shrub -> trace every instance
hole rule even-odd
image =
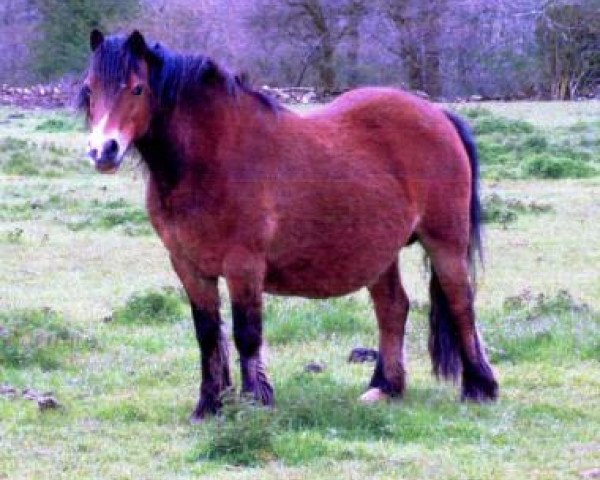
[[[106,29],[106,25],[117,20],[121,21],[134,16],[138,8],[139,2],[135,0],[104,0],[100,2],[89,0],[35,0],[35,4],[41,16],[39,26],[40,34],[36,36],[32,46],[35,57],[34,69],[42,79],[47,80],[71,72],[81,72],[89,55],[89,32],[94,28],[101,28]]]
[[[159,291],[149,291],[139,294],[132,295],[123,306],[114,311],[112,317],[113,321],[124,324],[153,324],[174,323],[182,320],[185,316],[185,309],[180,295],[175,289],[165,288]]]
[[[52,369],[57,368],[61,365],[64,358],[75,343],[86,343],[90,346],[96,345],[92,338],[84,337],[81,332],[69,326],[60,315],[49,309],[39,310],[19,310],[0,312],[0,364],[20,367],[35,364],[44,369]]]
[[[528,152],[539,153],[543,152],[548,149],[549,145],[548,141],[545,137],[540,134],[533,134],[533,135],[526,137],[522,144],[523,149]]]
[[[523,164],[523,170],[526,175],[537,178],[553,179],[566,178],[584,178],[592,176],[596,173],[595,169],[583,161],[565,157],[558,157],[547,154],[538,154],[525,160]]]
[[[484,196],[482,200],[483,221],[487,223],[497,223],[506,224],[515,221],[520,214],[534,214],[553,211],[550,205],[533,201],[525,201],[513,198],[503,196],[495,192]]]
[[[501,311],[494,314],[492,319],[493,327],[486,330],[492,361],[539,361],[544,358],[559,361],[565,358],[590,359],[600,359],[600,353],[597,348],[600,343],[600,316],[587,305],[577,302],[568,291],[562,290],[553,295],[535,294],[527,290],[516,296],[507,298]]]
[[[258,407],[248,402],[226,402],[223,408],[222,415],[215,420],[210,427],[210,433],[206,441],[200,447],[195,456],[202,458],[221,461],[228,464],[248,466],[260,464],[275,457],[273,440],[275,428],[273,411]]]
[[[507,134],[532,133],[535,131],[533,125],[527,122],[519,120],[513,120],[492,116],[486,116],[475,122],[474,129],[475,134],[479,135],[495,133]]]

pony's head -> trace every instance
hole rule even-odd
[[[152,66],[153,56],[143,37],[137,30],[127,37],[118,36],[106,38],[97,29],[90,34],[90,44],[92,56],[89,68],[80,93],[79,104],[86,113],[91,132],[88,143],[88,154],[94,163],[97,170],[104,173],[113,173],[119,168],[125,154],[133,143],[145,135],[150,127],[156,100],[149,84],[150,70]]]

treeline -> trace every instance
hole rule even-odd
[[[134,27],[175,49],[210,54],[233,69],[246,71],[256,82],[290,86],[311,85],[323,92],[335,92],[358,85],[369,84],[401,85],[440,98],[475,95],[486,97],[531,97],[563,99],[600,94],[600,0],[200,0],[4,0],[15,5],[11,14],[4,5],[4,16],[15,16],[15,8],[29,8],[36,23],[32,32],[24,39],[30,50],[25,68],[30,79],[44,81],[79,71],[85,66],[89,29],[99,27],[109,31],[125,31]],[[0,39],[7,26],[0,6]]]

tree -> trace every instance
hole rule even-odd
[[[402,60],[407,72],[408,84],[410,89],[423,91],[434,97],[439,97],[442,93],[442,82],[440,68],[440,50],[439,39],[441,31],[441,17],[445,10],[446,0],[435,0],[427,2],[423,2],[416,0],[388,0],[383,3],[385,13],[397,30],[398,36],[398,46],[389,46],[390,51],[399,56]]]
[[[317,72],[319,87],[326,92],[332,92],[339,89],[338,68],[336,55],[341,42],[350,36],[352,39],[350,53],[351,61],[357,63],[358,59],[360,19],[366,10],[364,3],[359,0],[259,0],[249,19],[249,23],[255,31],[266,37],[299,45],[304,53],[297,72],[301,72],[308,67],[314,68]],[[298,75],[301,81],[303,75]]]
[[[2,0],[0,4],[0,83],[24,83],[31,82],[33,78],[29,63],[29,41],[34,35],[36,26],[39,20],[37,11],[33,0]]]
[[[68,73],[81,71],[84,67],[89,54],[89,34],[92,29],[97,28],[106,30],[110,23],[130,18],[137,10],[139,5],[137,0],[37,0],[37,6],[41,15],[38,38],[33,42],[34,62],[34,69],[41,78],[46,81]]]
[[[542,64],[547,79],[550,96],[554,99],[566,100],[574,98],[586,87],[591,88],[600,84],[600,0],[578,1],[560,1],[552,0],[546,5],[539,19],[536,32],[539,44]]]

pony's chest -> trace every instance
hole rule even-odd
[[[198,208],[190,208],[189,206],[167,203],[163,205],[159,202],[154,202],[149,197],[148,202],[148,211],[152,225],[172,258],[178,259],[194,265],[197,271],[207,276],[217,276],[221,274],[222,262],[227,247],[226,236],[226,229],[218,214],[207,213]]]

